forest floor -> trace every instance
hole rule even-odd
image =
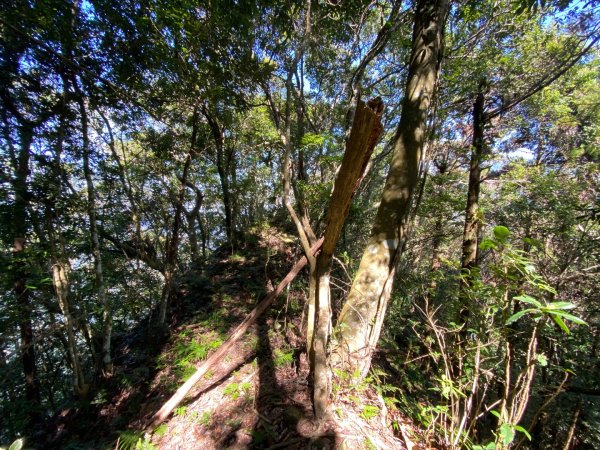
[[[333,379],[334,396],[329,419],[317,425],[312,412],[309,373],[303,336],[304,280],[303,274],[257,321],[226,357],[206,374],[165,422],[146,435],[142,432],[152,416],[183,382],[195,372],[197,365],[219,346],[260,300],[287,272],[297,258],[292,252],[293,238],[270,229],[258,235],[244,248],[232,254],[228,251],[218,252],[202,273],[189,272],[181,282],[180,296],[174,301],[169,334],[165,339],[146,325],[120,338],[120,343],[115,349],[115,373],[112,381],[84,408],[67,409],[53,420],[50,432],[45,435],[45,448],[179,449],[362,449],[404,449],[419,448],[413,426],[370,380],[357,384],[347,377]]]

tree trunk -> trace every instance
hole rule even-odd
[[[104,281],[102,257],[101,253],[97,220],[96,201],[96,194],[90,162],[89,130],[88,121],[88,116],[83,95],[79,87],[76,79],[73,79],[73,85],[78,95],[77,101],[79,106],[81,125],[83,166],[87,189],[87,206],[90,225],[90,237],[94,262],[95,280],[95,286],[102,309],[101,363],[102,367],[99,368],[104,377],[110,377],[113,372],[113,367],[111,355],[112,321],[112,308],[106,294],[106,289]]]
[[[71,309],[68,296],[69,292],[69,284],[67,268],[67,264],[58,257],[53,257],[52,266],[52,276],[57,298],[61,311],[65,318],[65,326],[67,333],[67,347],[73,371],[73,384],[75,393],[82,399],[86,397],[89,389],[89,385],[85,383],[85,380],[81,366],[79,354],[77,348],[74,330],[74,321],[71,313]]]
[[[190,243],[190,249],[193,263],[197,263],[199,261],[198,248],[198,238],[196,229],[201,221],[200,214],[200,209],[202,206],[204,198],[199,188],[198,188],[190,182],[187,186],[193,189],[196,195],[194,206],[191,211],[184,210],[188,224],[188,235]]]
[[[300,241],[304,252],[308,260],[309,268],[309,292],[307,322],[307,347],[309,354],[309,359],[314,359],[312,344],[315,326],[316,308],[316,302],[315,297],[317,284],[316,271],[316,259],[310,251],[311,246],[314,244],[316,237],[305,215],[305,221],[298,216],[291,199],[292,185],[292,162],[291,157],[293,148],[291,119],[292,107],[293,74],[297,66],[299,59],[299,54],[288,71],[286,82],[286,97],[284,121],[284,130],[281,134],[281,138],[285,146],[285,151],[283,159],[282,168],[283,202],[297,230]]]
[[[25,397],[29,405],[29,418],[31,422],[35,422],[39,419],[40,387],[37,372],[36,358],[34,344],[34,334],[32,320],[32,307],[30,297],[30,289],[26,287],[29,272],[25,254],[27,229],[27,211],[29,207],[28,177],[30,173],[29,168],[30,149],[33,138],[33,127],[25,124],[20,127],[19,133],[20,141],[20,148],[13,183],[13,188],[15,196],[13,212],[13,234],[14,244],[13,251],[14,267],[13,271],[14,277],[13,282],[19,316],[20,341],[20,348],[25,380]]]
[[[305,131],[304,122],[304,109],[302,104],[303,100],[303,87],[301,84],[298,94],[301,98],[296,99],[296,130],[295,143],[297,150],[296,176],[291,178],[290,182],[292,186],[301,224],[307,235],[309,242],[312,243],[317,239],[311,225],[310,214],[302,186],[307,184],[309,180],[306,171],[306,157],[305,152],[302,146]],[[302,69],[302,58],[298,63]],[[290,83],[287,88],[293,89]],[[302,83],[301,79],[298,83]]]
[[[180,183],[178,195],[175,206],[175,211],[172,230],[170,238],[167,243],[166,248],[164,279],[164,284],[159,307],[158,325],[164,325],[166,321],[166,317],[167,309],[173,289],[173,279],[176,268],[179,243],[179,238],[182,216],[184,209],[185,189],[192,160],[196,150],[196,143],[198,127],[198,108],[195,106],[192,121],[192,132],[189,152],[184,163],[183,173],[180,179]]]
[[[230,245],[235,245],[234,240],[235,240],[234,231],[234,222],[232,210],[233,209],[230,186],[230,183],[227,166],[225,160],[222,135],[217,141],[217,169],[219,176],[222,191],[225,219],[225,228],[227,239]]]
[[[484,108],[485,99],[483,91],[476,96],[473,109],[473,130],[472,149],[470,162],[468,192],[466,207],[466,213],[462,247],[461,268],[468,279],[471,275],[470,273],[477,265],[478,236],[479,220],[479,199],[481,180],[481,161],[484,149],[484,127],[485,123]]]
[[[311,0],[305,0],[304,34],[294,49],[293,55],[288,59],[285,86],[285,109],[283,115],[274,102],[268,87],[263,86],[270,110],[273,123],[278,131],[285,148],[282,165],[283,203],[296,227],[301,244],[309,264],[309,291],[307,321],[307,346],[310,358],[312,358],[312,344],[314,334],[316,302],[315,298],[317,282],[316,277],[316,259],[309,250],[316,240],[316,235],[312,229],[305,202],[300,191],[296,186],[292,186],[292,163],[291,159],[294,143],[299,144],[302,138],[304,114],[301,103],[297,104],[297,128],[296,139],[292,142],[292,108],[294,87],[293,82],[294,76],[297,72],[307,46],[310,40],[312,30],[311,19]],[[304,174],[304,160],[302,152],[299,148],[300,159],[298,169],[301,178]],[[298,215],[290,197],[293,187],[295,188],[296,204],[300,211],[300,215]],[[297,76],[298,84],[303,83],[302,77]],[[302,96],[302,88],[298,93]]]
[[[401,250],[402,241],[407,237],[406,222],[412,195],[418,182],[419,165],[426,138],[427,118],[434,93],[442,54],[444,25],[449,7],[448,0],[420,0],[416,7],[406,93],[403,101],[401,118],[394,140],[394,151],[384,190],[369,242],[362,258],[347,300],[341,312],[336,334],[337,345],[332,354],[334,363],[353,373],[357,369],[364,378],[370,366],[372,352],[378,340],[391,291],[396,263]]]
[[[233,207],[229,176],[229,162],[226,153],[223,131],[215,116],[211,113],[206,105],[202,105],[202,112],[208,122],[215,143],[216,153],[216,160],[217,170],[221,186],[225,220],[225,229],[227,240],[231,245],[235,245]]]
[[[462,278],[459,295],[460,303],[459,320],[462,325],[462,330],[459,334],[460,339],[459,348],[462,352],[463,343],[466,339],[467,324],[470,312],[469,292],[477,275],[478,270],[478,236],[480,219],[479,214],[479,200],[481,180],[481,162],[484,150],[484,129],[486,117],[484,113],[485,99],[482,82],[473,107],[473,128],[472,149],[470,162],[468,192],[465,213],[465,224],[463,236],[461,262]],[[460,351],[455,366],[456,376],[460,371]]]
[[[383,130],[381,119],[383,104],[379,98],[369,102],[368,107],[362,101],[358,102],[350,135],[346,145],[346,150],[336,180],[328,209],[322,251],[317,257],[316,268],[316,329],[312,344],[311,365],[313,369],[314,381],[313,401],[316,418],[323,419],[329,402],[330,386],[330,374],[327,355],[331,325],[330,285],[329,280],[334,249],[338,241],[350,207],[351,201],[362,178],[374,148]]]
[[[445,218],[442,213],[437,213],[434,227],[431,251],[432,257],[430,268],[432,273],[440,269],[441,265],[441,247],[443,242]],[[445,180],[448,170],[448,165],[444,162],[436,163],[439,179],[446,181]],[[443,181],[442,183],[436,183],[433,193],[433,195],[438,195],[444,187]],[[436,283],[433,277],[430,285],[432,289],[436,287]]]
[[[58,188],[49,192],[46,198],[45,207],[45,216],[49,248],[52,278],[59,308],[65,319],[65,328],[67,336],[66,342],[64,342],[64,336],[60,336],[66,349],[73,373],[73,391],[83,400],[86,396],[90,386],[86,384],[80,361],[79,353],[75,336],[75,322],[72,315],[72,310],[69,299],[69,281],[68,276],[69,262],[65,255],[65,248],[61,238],[60,250],[57,244],[57,233],[60,237],[60,231],[55,231],[54,218],[54,212],[56,208],[56,200],[60,196],[60,183]],[[60,125],[58,142],[53,169],[53,173],[56,179],[61,180],[61,157],[64,132],[62,116]]]

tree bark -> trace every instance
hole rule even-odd
[[[285,147],[282,166],[283,202],[297,230],[303,251],[309,262],[309,291],[307,319],[307,346],[310,358],[312,358],[312,344],[314,334],[316,302],[315,298],[317,282],[316,277],[316,259],[309,250],[316,240],[316,235],[311,227],[308,209],[299,189],[294,189],[296,195],[295,200],[300,212],[299,216],[291,200],[292,184],[292,154],[294,143],[299,144],[302,138],[304,113],[300,97],[297,112],[297,131],[294,142],[292,138],[292,108],[294,89],[293,80],[311,37],[312,30],[311,19],[311,0],[306,0],[303,34],[287,64],[287,71],[285,83],[285,110],[283,114],[276,105],[267,85],[263,86],[270,110],[273,123],[279,132],[281,140]],[[305,166],[303,152],[299,149],[299,155],[298,172],[301,180],[304,176]],[[302,77],[297,77],[298,82],[302,84]]]
[[[33,139],[33,126],[29,124],[22,124],[19,130],[20,146],[14,180],[12,184],[15,196],[13,212],[13,229],[14,289],[19,313],[20,349],[25,380],[25,397],[29,405],[29,418],[31,422],[36,422],[40,416],[39,408],[40,400],[40,387],[37,370],[34,342],[34,333],[32,319],[32,308],[30,296],[30,291],[27,287],[27,280],[29,276],[28,265],[25,259],[25,252],[27,240],[27,213],[30,195],[28,188],[30,149]]]
[[[444,232],[444,223],[446,220],[443,215],[444,214],[437,213],[434,225],[432,244],[431,250],[432,256],[430,268],[432,273],[441,268],[441,247],[443,242]],[[446,175],[449,171],[448,165],[445,160],[438,162],[434,162],[438,172],[438,176],[440,179],[445,181]],[[439,194],[444,187],[445,184],[437,182],[435,186],[433,193],[434,196]],[[436,280],[433,278],[430,285],[432,289],[436,287]]]
[[[481,162],[484,150],[484,133],[485,119],[484,112],[485,100],[484,93],[480,92],[475,99],[473,110],[473,130],[472,149],[470,162],[468,192],[466,207],[465,224],[463,236],[461,264],[462,269],[467,278],[471,276],[470,272],[477,266],[478,234],[479,222],[479,199],[481,180]]]
[[[233,211],[233,200],[231,194],[229,175],[229,159],[226,154],[223,130],[215,117],[209,110],[207,106],[203,104],[202,112],[208,122],[215,144],[216,164],[221,186],[225,220],[225,231],[228,242],[235,247],[235,227]]]
[[[198,128],[198,108],[195,106],[192,121],[192,132],[189,152],[186,157],[179,187],[178,195],[175,206],[175,211],[172,229],[170,238],[167,243],[165,262],[164,283],[159,309],[158,325],[164,325],[166,321],[166,317],[167,309],[173,289],[173,279],[176,268],[181,224],[184,208],[185,190],[192,160],[196,150],[196,143]]]
[[[403,102],[401,119],[394,140],[394,150],[389,171],[369,242],[362,258],[347,300],[341,312],[336,332],[337,344],[332,353],[334,363],[351,372],[358,370],[363,378],[370,368],[371,356],[379,337],[391,291],[396,263],[401,251],[402,242],[407,236],[407,219],[412,195],[418,182],[419,165],[426,138],[427,118],[434,94],[442,55],[444,26],[449,7],[448,0],[420,0],[416,7],[406,92]]]
[[[99,368],[103,376],[110,377],[113,372],[113,367],[111,353],[112,325],[112,308],[106,294],[106,287],[104,282],[103,265],[99,237],[96,206],[96,191],[93,180],[93,176],[90,163],[89,127],[88,114],[83,95],[79,87],[76,79],[73,79],[73,85],[77,94],[77,101],[79,108],[81,125],[83,166],[87,189],[87,207],[90,224],[90,238],[94,263],[95,281],[95,286],[102,309],[101,363],[102,367]]]
[[[51,270],[53,283],[59,307],[65,319],[65,328],[67,335],[67,339],[64,343],[64,337],[60,336],[68,354],[73,374],[73,390],[82,400],[86,397],[89,387],[85,382],[75,335],[75,322],[73,318],[69,295],[70,288],[68,274],[70,268],[63,241],[60,236],[60,230],[55,230],[55,221],[56,199],[60,197],[61,185],[59,181],[58,188],[54,190],[47,186],[49,190],[45,203],[45,215],[49,247]],[[66,107],[61,112],[58,136],[53,167],[53,173],[55,180],[62,180],[61,157],[63,147]],[[60,248],[57,242],[57,234],[61,243]],[[69,83],[65,76],[64,80],[65,86]],[[64,105],[66,106],[66,99]]]
[[[75,393],[82,399],[86,397],[90,386],[86,383],[81,365],[74,332],[74,321],[71,312],[71,307],[69,301],[69,284],[67,266],[66,262],[57,257],[52,257],[52,274],[53,282],[59,306],[65,318],[65,326],[67,333],[67,347],[72,367],[73,375],[73,384]]]
[[[297,213],[291,200],[292,184],[292,162],[291,157],[293,148],[291,119],[292,109],[292,104],[293,76],[301,55],[297,55],[288,71],[286,82],[286,97],[284,123],[284,130],[281,134],[281,138],[285,146],[285,150],[282,167],[283,202],[292,220],[296,227],[303,250],[308,260],[309,266],[309,292],[307,322],[307,346],[310,360],[315,356],[312,353],[313,349],[311,344],[313,339],[315,325],[316,309],[316,303],[315,296],[317,283],[316,272],[316,259],[310,251],[311,245],[314,244],[316,237],[311,227],[307,216],[307,212],[303,215],[304,219],[300,218]],[[309,10],[306,14],[311,14]],[[276,110],[272,113],[277,114]]]
[[[196,196],[194,205],[191,211],[184,210],[185,215],[188,223],[188,234],[190,242],[190,249],[193,263],[197,263],[199,261],[198,248],[198,240],[196,228],[199,223],[200,225],[200,210],[204,201],[204,197],[199,188],[192,183],[188,183],[187,186],[193,190]]]
[[[317,258],[316,287],[316,329],[312,345],[311,363],[314,381],[313,400],[315,414],[318,419],[323,419],[329,402],[330,386],[330,374],[327,355],[331,325],[330,284],[330,275],[333,253],[349,211],[350,204],[361,180],[375,146],[383,130],[381,119],[383,104],[380,98],[369,101],[367,107],[363,101],[358,102],[350,135],[346,145],[346,150],[336,180],[328,209],[322,250]]]

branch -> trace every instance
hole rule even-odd
[[[393,33],[397,30],[402,23],[400,19],[400,7],[402,4],[402,0],[396,0],[393,5],[389,16],[386,22],[379,31],[373,43],[365,55],[359,63],[350,80],[349,87],[350,92],[349,101],[351,101],[358,84],[361,80],[368,64],[383,51]]]
[[[98,231],[101,236],[109,241],[129,258],[135,258],[145,263],[149,267],[162,273],[165,271],[164,265],[154,256],[150,254],[143,248],[139,244],[133,243],[134,245],[127,242],[123,242],[119,240],[102,228],[98,226]],[[153,247],[153,251],[155,251]]]
[[[227,353],[245,333],[248,329],[267,309],[285,288],[298,274],[307,262],[306,255],[296,263],[292,269],[273,291],[266,296],[233,332],[227,340],[209,357],[198,367],[196,371],[152,417],[151,420],[146,427],[146,431],[150,431],[164,421],[184,398],[192,388],[216,363],[220,362]],[[322,245],[323,239],[320,239],[311,249],[313,255],[316,254]]]
[[[44,42],[30,35],[26,32],[16,27],[0,16],[0,23],[29,40],[45,52],[58,58],[80,72],[85,74],[93,80],[97,80],[103,83],[116,93],[122,99],[128,100],[139,107],[155,120],[165,125],[170,129],[173,128],[158,116],[147,108],[140,102],[128,94],[126,90],[122,89],[111,81],[95,72],[82,66],[68,57],[60,53]],[[0,93],[5,90],[3,88]]]
[[[584,56],[588,53],[591,49],[600,39],[600,33],[593,40],[578,53],[557,69],[554,73],[550,72],[545,74],[540,80],[527,91],[515,97],[515,99],[485,114],[485,118],[484,119],[486,122],[502,114],[532,96],[552,83],[563,75],[577,63]]]

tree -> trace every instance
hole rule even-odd
[[[27,38],[11,31],[15,24],[29,31],[39,25],[47,11],[43,8],[30,8],[18,2],[9,8],[12,11],[23,8],[27,15],[12,17],[12,24],[2,19],[2,38],[0,68],[1,79],[0,98],[2,108],[3,134],[4,144],[7,148],[12,171],[10,182],[12,189],[12,208],[11,215],[13,246],[12,280],[17,308],[21,342],[20,349],[25,379],[25,398],[31,403],[29,411],[33,422],[39,418],[40,391],[34,341],[34,328],[32,315],[31,290],[28,286],[31,281],[28,267],[28,239],[31,229],[29,221],[31,195],[29,187],[32,146],[40,130],[57,112],[62,103],[61,97],[57,95],[50,79],[42,74],[53,71],[56,61],[33,48]],[[33,50],[31,62],[25,63],[23,56]],[[40,98],[46,99],[40,102]]]
[[[415,9],[412,44],[405,96],[402,105],[402,115],[393,141],[394,151],[380,204],[378,208],[369,243],[364,253],[358,270],[354,277],[351,290],[338,320],[336,336],[338,346],[334,350],[334,361],[350,372],[358,371],[363,378],[369,369],[373,350],[379,338],[393,283],[395,268],[407,235],[407,220],[412,198],[417,182],[423,148],[427,139],[427,120],[435,91],[443,49],[444,28],[449,6],[448,1],[418,1]]]
[[[331,324],[330,276],[333,254],[349,211],[351,201],[364,175],[367,164],[383,129],[380,119],[384,107],[380,99],[373,99],[366,105],[360,100],[353,118],[353,123],[347,143],[344,155],[336,180],[328,209],[322,249],[316,259],[316,287],[315,300],[316,307],[315,334],[313,340],[307,344],[312,346],[312,356],[311,365],[313,370],[314,386],[313,403],[317,418],[323,419],[329,402],[330,388],[330,375],[327,356],[329,343]]]

